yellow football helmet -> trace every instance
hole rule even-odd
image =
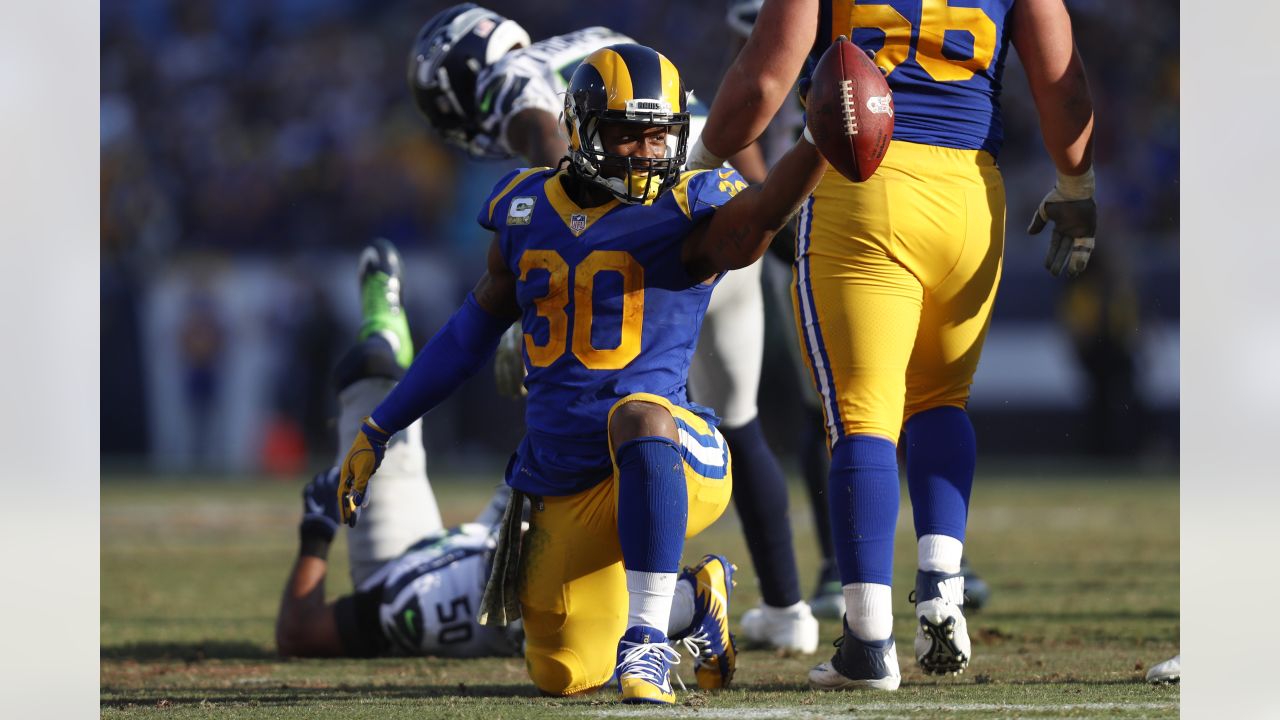
[[[618,44],[599,49],[585,58],[572,75],[566,95],[564,117],[570,147],[571,171],[582,180],[600,185],[625,203],[649,202],[676,183],[685,161],[690,125],[686,93],[677,69],[667,58],[651,48],[635,44]],[[599,128],[601,122],[623,122],[649,126],[664,126],[668,128],[666,157],[657,159],[622,156],[605,152],[600,141]]]

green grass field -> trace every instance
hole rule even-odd
[[[103,717],[423,718],[678,717],[751,719],[844,716],[875,718],[996,717],[1177,717],[1179,688],[1149,686],[1142,681],[1145,668],[1178,652],[1179,623],[1178,486],[1176,477],[1136,477],[1093,473],[1025,476],[986,472],[974,490],[967,555],[994,589],[990,607],[969,617],[975,657],[966,674],[941,679],[920,674],[912,655],[913,620],[906,593],[914,583],[914,543],[905,491],[896,559],[895,630],[903,672],[902,688],[894,694],[813,693],[804,684],[807,668],[829,656],[839,623],[823,622],[824,645],[814,657],[782,657],[759,649],[743,651],[733,689],[717,693],[685,692],[677,708],[623,707],[611,691],[568,700],[537,697],[519,660],[382,659],[374,661],[281,661],[273,655],[273,625],[279,593],[295,552],[301,483],[103,480],[101,504],[101,708]],[[711,550],[729,555],[741,567],[733,614],[735,618],[759,600],[737,517],[731,512],[686,547],[686,560]],[[470,519],[490,491],[485,478],[434,478],[447,523]],[[807,505],[797,485],[792,495],[792,514],[804,590],[810,591],[818,563]],[[350,589],[342,540],[332,552],[331,598]],[[679,666],[692,686],[691,662]]]

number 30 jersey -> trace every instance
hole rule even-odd
[[[604,27],[591,27],[538,41],[527,47],[511,51],[481,72],[476,83],[476,105],[480,132],[475,141],[481,157],[496,159],[509,158],[516,155],[507,142],[507,127],[511,117],[526,109],[538,109],[558,117],[562,110],[569,77],[585,57],[596,50],[614,44],[635,42],[631,38]]]
[[[1003,138],[999,98],[1010,36],[1009,21],[1014,0],[825,0],[821,5],[817,38],[810,60],[810,68],[838,35],[844,35],[872,56],[885,75],[894,99],[894,139],[951,148],[984,150],[997,157]]]
[[[686,390],[688,369],[714,283],[703,283],[689,277],[681,258],[684,241],[691,229],[747,185],[733,169],[684,172],[676,185],[648,204],[628,205],[615,200],[594,208],[579,208],[569,197],[560,180],[565,173],[539,168],[515,171],[500,181],[481,209],[478,222],[496,233],[505,262],[517,279],[517,299],[522,310],[523,354],[527,371],[526,435],[508,471],[509,485],[536,495],[571,495],[607,479],[613,470],[607,439],[607,414],[617,401],[633,393],[651,393],[705,416],[713,425],[718,421],[710,411],[690,404]]]

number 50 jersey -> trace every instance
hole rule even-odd
[[[685,172],[675,186],[648,204],[627,205],[614,200],[593,208],[578,208],[561,185],[562,172],[538,168],[516,171],[500,181],[481,209],[478,222],[496,233],[504,260],[517,279],[517,298],[522,310],[523,352],[527,374],[526,435],[508,471],[509,485],[533,494],[557,496],[577,493],[608,478],[613,470],[606,430],[609,411],[618,400],[635,393],[651,393],[705,416],[713,425],[719,421],[708,410],[691,405],[686,390],[688,369],[714,283],[705,284],[689,277],[682,262],[683,242],[691,229],[747,185],[733,169]]]
[[[356,643],[369,649],[368,654],[395,654],[452,657],[508,656],[520,654],[520,638],[516,628],[498,629],[479,625],[476,618],[489,572],[496,538],[490,527],[469,523],[451,529],[444,534],[426,538],[380,568],[357,588],[352,601],[354,616],[343,636],[381,634],[380,642],[367,637]],[[345,614],[339,611],[340,633]]]

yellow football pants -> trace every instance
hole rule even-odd
[[[592,690],[606,683],[614,672],[618,640],[626,630],[629,601],[617,526],[617,490],[616,457],[613,476],[591,488],[571,496],[534,498],[531,525],[523,540],[519,592],[526,639],[526,664],[534,684],[544,693],[563,696]],[[693,537],[714,522],[728,506],[732,484],[729,451],[720,433],[695,414],[655,395],[633,394],[616,403],[609,414],[628,402],[643,401],[666,406],[678,423],[688,498],[686,537]]]
[[[830,443],[852,434],[874,434],[897,442],[904,420],[918,412],[940,406],[965,407],[990,318],[1002,266],[1006,196],[998,168],[989,153],[894,141],[876,174],[864,183],[852,183],[830,169],[801,211],[793,289],[797,327],[823,407]]]

